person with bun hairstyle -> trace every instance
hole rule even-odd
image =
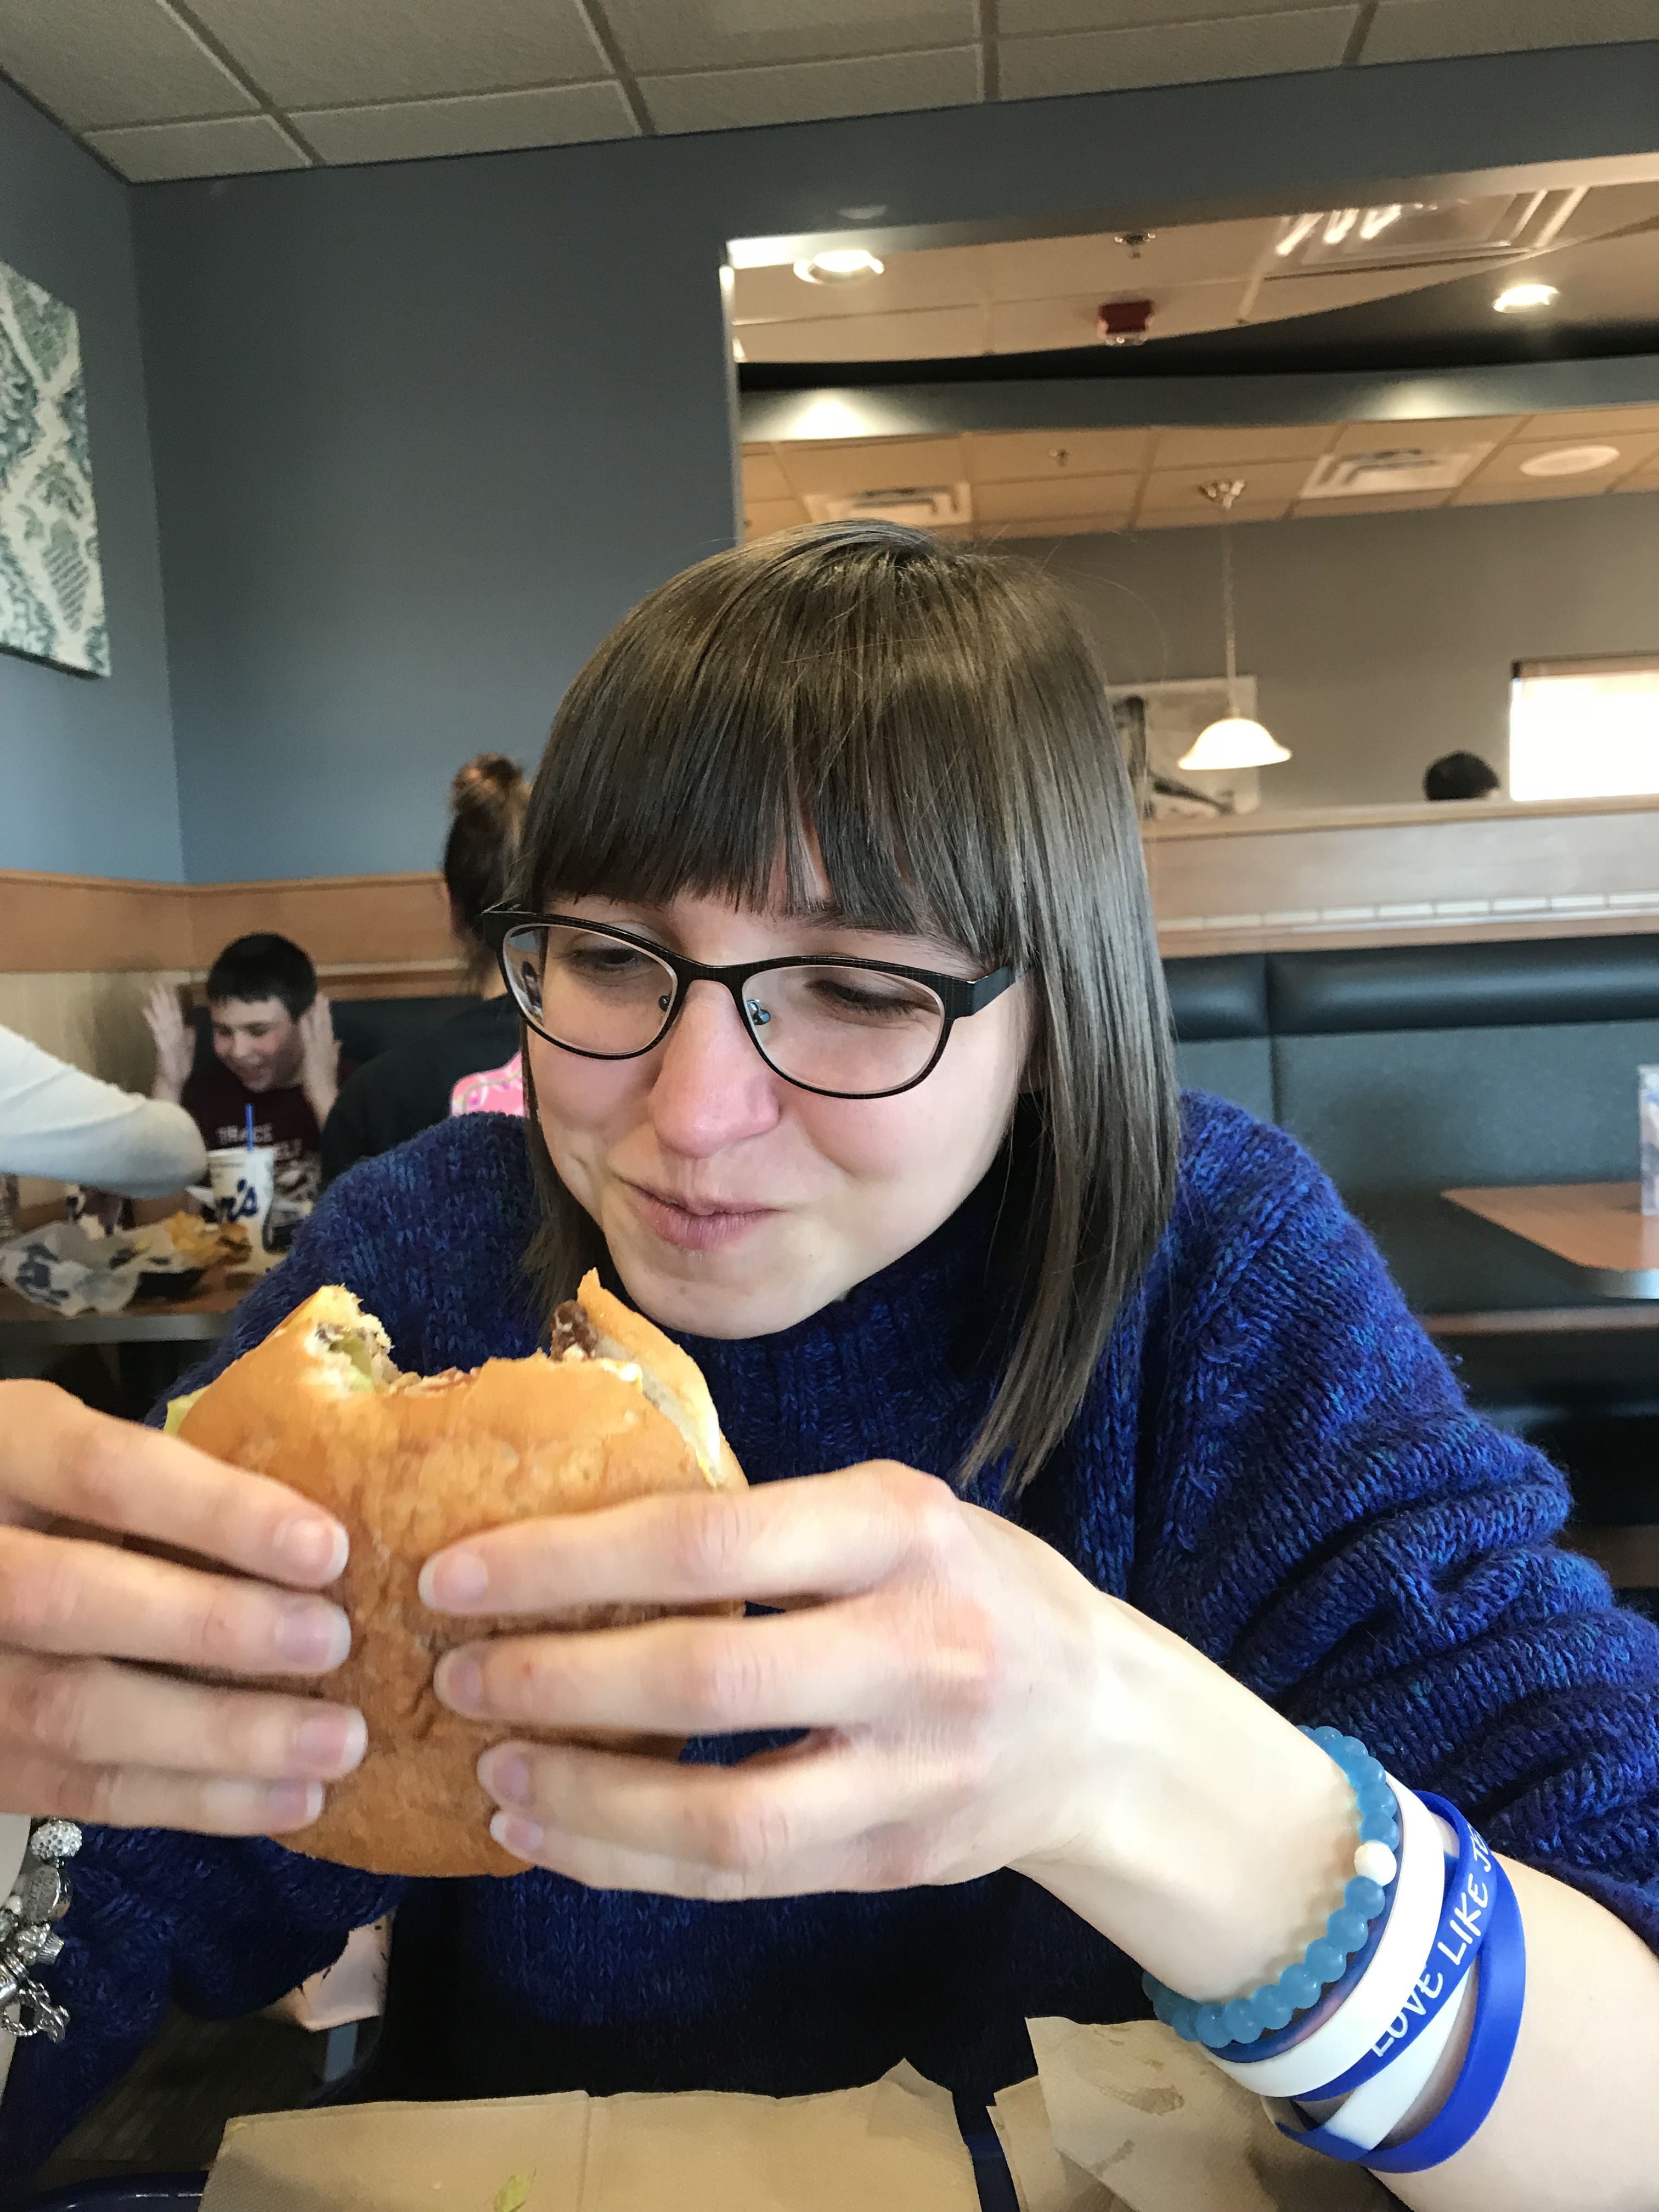
[[[482,915],[505,896],[529,799],[529,787],[516,763],[499,753],[481,753],[463,765],[452,781],[451,819],[441,865],[453,932],[465,956],[474,1003],[449,1018],[430,1034],[395,1046],[363,1065],[343,1086],[322,1133],[323,1181],[329,1183],[356,1162],[385,1152],[449,1115],[455,1090],[467,1079],[502,1069],[519,1050],[520,1018],[495,960],[479,933]]]
[[[1418,2212],[1606,2212],[1652,2203],[1659,1966],[1659,1627],[1614,1607],[1600,1571],[1559,1546],[1568,1491],[1540,1453],[1479,1418],[1317,1164],[1286,1135],[1215,1097],[1179,1094],[1132,795],[1097,670],[1059,587],[1024,562],[863,522],[789,532],[705,561],[655,591],[605,641],[565,696],[535,783],[508,908],[490,921],[525,1027],[527,1118],[454,1118],[335,1185],[187,1390],[222,1369],[321,1286],[338,1282],[380,1318],[401,1368],[430,1372],[532,1352],[588,1266],[697,1361],[749,1490],[654,1498],[479,1534],[427,1560],[418,1588],[446,1628],[587,1605],[754,1605],[757,1612],[461,1644],[436,1671],[445,1705],[508,1731],[477,1763],[515,1877],[401,1885],[284,1850],[363,1752],[362,1717],[323,1696],[349,1630],[328,1595],[346,1534],[296,1494],[25,1382],[0,1384],[0,1804],[89,1826],[48,1988],[72,2021],[65,2042],[21,2046],[0,2112],[0,2156],[25,2171],[136,2055],[166,2007],[250,2011],[335,1957],[350,1929],[397,1906],[385,2032],[356,2094],[389,2098],[708,2088],[787,2095],[867,2081],[906,2057],[973,2108],[1033,2069],[1026,2017],[1161,2018],[1251,2057],[1261,2039],[1327,2073],[1374,1955],[1429,2005],[1455,1985],[1417,1970],[1457,1852],[1448,1906],[1493,1916],[1468,2003],[1415,2049],[1413,2100],[1364,2159]],[[617,1729],[691,1738],[675,1764],[544,1735]],[[128,1531],[167,1547],[166,1559],[52,1533],[66,1522]],[[167,1677],[133,1661],[244,1674],[242,1689]],[[1419,2171],[1413,2143],[1463,2142]]]

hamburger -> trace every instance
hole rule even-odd
[[[417,1574],[431,1554],[471,1534],[531,1517],[588,1511],[652,1494],[744,1486],[697,1365],[651,1324],[605,1291],[590,1272],[574,1300],[556,1310],[547,1352],[424,1376],[398,1371],[382,1325],[340,1285],[321,1288],[206,1388],[170,1406],[167,1429],[221,1460],[279,1480],[334,1513],[349,1534],[349,1560],[334,1590],[353,1624],[351,1654],[313,1693],[356,1705],[365,1715],[368,1742],[358,1769],[330,1786],[319,1819],[283,1840],[297,1850],[383,1875],[461,1876],[524,1871],[487,1833],[493,1805],[474,1771],[483,1747],[509,1736],[535,1739],[538,1731],[464,1719],[438,1702],[432,1683],[436,1662],[448,1649],[489,1636],[623,1626],[687,1608],[608,1605],[572,1608],[544,1617],[460,1618],[431,1612],[418,1597]],[[677,1745],[611,1735],[589,1740],[672,1753]]]

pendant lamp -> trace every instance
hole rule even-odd
[[[1279,763],[1291,757],[1289,750],[1279,744],[1261,723],[1241,715],[1238,708],[1231,510],[1245,487],[1243,480],[1216,480],[1200,486],[1203,494],[1222,510],[1222,574],[1226,678],[1229,711],[1226,716],[1207,725],[1177,764],[1182,771],[1234,770]]]

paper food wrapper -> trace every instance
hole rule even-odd
[[[442,2105],[392,2103],[246,2117],[229,2122],[202,2202],[203,2212],[978,2212],[978,2192],[949,2094],[904,2065],[866,2087],[790,2100],[714,2093],[590,2098],[583,2093]]]
[[[1026,2212],[1399,2212],[1398,2200],[1366,2171],[1298,2147],[1278,2131],[1257,2098],[1215,2069],[1202,2054],[1157,2021],[1091,2027],[1051,2017],[1026,2022],[1039,2066],[1038,2081],[998,2096],[996,2118]],[[1040,2130],[1028,2092],[1039,2089],[1050,2136],[1047,2160],[1036,2145]]]

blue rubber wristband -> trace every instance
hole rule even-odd
[[[1422,1802],[1455,1830],[1460,1848],[1454,1869],[1449,1866],[1445,1897],[1440,1920],[1422,1972],[1405,2005],[1367,2053],[1341,2075],[1306,2094],[1305,2101],[1345,2097],[1403,2054],[1456,1994],[1483,1944],[1495,1900],[1495,1863],[1484,1842],[1454,1805],[1438,1796],[1419,1792]]]
[[[1471,2037],[1458,2077],[1441,2109],[1415,2136],[1391,2149],[1363,2149],[1322,2126],[1300,2130],[1276,2123],[1287,2138],[1341,2161],[1359,2164],[1377,2173],[1406,2173],[1426,2170],[1446,2161],[1469,2142],[1488,2116],[1506,2077],[1518,2036],[1525,1996],[1525,1936],[1518,1905],[1506,1875],[1494,1857],[1495,1892],[1480,1962]]]

